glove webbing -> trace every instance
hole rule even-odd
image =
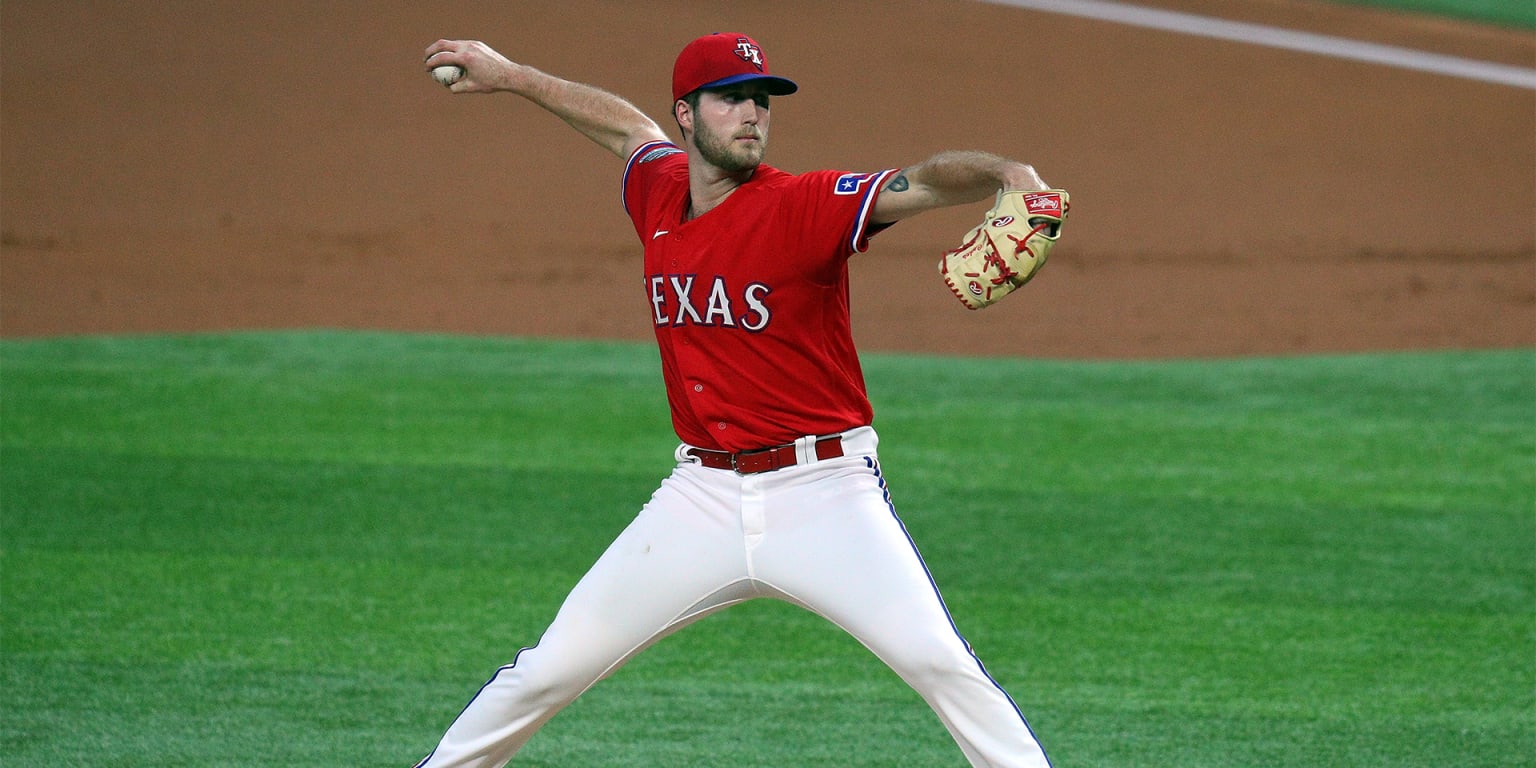
[[[990,281],[995,285],[999,285],[1015,277],[1018,273],[1012,269],[1009,263],[996,253],[987,255],[986,264],[998,268],[999,276]],[[1050,228],[1051,223],[1047,222],[1035,226],[1028,235],[1020,238],[1008,233],[1007,238],[1014,241],[1014,255],[1028,250],[1027,243],[1034,236]],[[1034,256],[1033,251],[1029,255]]]

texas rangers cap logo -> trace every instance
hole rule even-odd
[[[763,71],[764,65],[763,58],[761,49],[748,38],[742,37],[738,39],[734,50],[735,54],[743,60],[755,66],[759,71]]]

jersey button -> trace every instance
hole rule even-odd
[[[704,391],[704,386],[701,384],[694,384],[693,389],[696,393]]]
[[[718,422],[716,426],[717,430],[724,431],[728,427],[727,423],[722,421],[723,422]]]

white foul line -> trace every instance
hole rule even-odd
[[[1130,25],[1373,63],[1491,83],[1536,90],[1536,69],[1487,62],[1280,28],[1136,6],[1104,0],[982,0],[991,3],[1120,23]]]

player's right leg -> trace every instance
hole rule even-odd
[[[959,633],[928,570],[892,504],[874,453],[782,471],[764,483],[770,523],[764,541],[755,553],[754,564],[758,576],[789,600],[820,614],[853,635],[903,679],[930,705],[973,766],[992,768],[1050,768],[1049,761],[1015,702],[985,669],[966,640]]]
[[[506,764],[540,727],[587,689],[654,642],[711,612],[755,596],[747,579],[737,492],[733,483],[719,482],[723,473],[683,464],[666,480],[630,525],[615,540],[570,593],[537,645],[520,651],[513,663],[498,670],[452,724],[433,753],[418,768],[498,768]]]

